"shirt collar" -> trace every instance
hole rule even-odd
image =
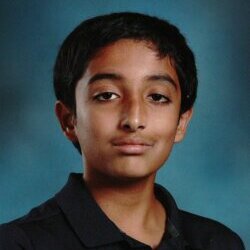
[[[157,198],[162,204],[165,208],[167,212],[167,230],[171,237],[175,238],[179,236],[180,236],[181,230],[180,212],[173,197],[172,196],[165,188],[158,184],[155,184],[155,194]]]
[[[71,226],[85,246],[90,247],[94,247],[117,242],[124,240],[124,236],[117,227],[105,214],[97,204],[86,187],[83,179],[82,174],[71,173],[66,184],[60,192],[56,194],[55,198]],[[180,238],[180,226],[179,211],[173,198],[166,189],[156,183],[155,188],[155,193],[157,197],[162,203],[166,209],[168,218],[167,228],[171,238]]]
[[[61,191],[55,196],[57,202],[60,207],[65,215],[71,226],[75,232],[81,240],[87,247],[91,247],[103,245],[109,243],[123,240],[122,236],[117,229],[117,227],[108,218],[99,207],[90,194],[87,189],[84,182],[81,174],[70,174],[68,181]]]

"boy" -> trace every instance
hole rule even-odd
[[[184,138],[188,124],[192,115],[192,107],[196,98],[197,80],[194,57],[185,40],[176,27],[163,20],[145,15],[134,13],[116,13],[90,19],[79,25],[65,40],[59,52],[54,69],[54,86],[57,99],[55,110],[65,136],[71,141],[82,155],[85,168],[84,174],[71,174],[65,187],[51,199],[33,210],[25,217],[1,226],[0,249],[75,249],[200,249],[214,250],[229,249],[245,249],[240,239],[234,232],[217,222],[179,210],[170,194],[162,187],[154,183],[157,171],[167,159],[174,143],[179,142]]]

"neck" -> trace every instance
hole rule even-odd
[[[157,244],[164,231],[166,215],[163,207],[156,198],[154,192],[154,187],[155,175],[137,180],[114,181],[106,177],[94,178],[86,174],[84,177],[86,184],[97,203],[104,212],[117,226],[121,230],[127,234],[150,245]],[[151,240],[147,242],[145,239],[147,234],[152,234],[152,232],[156,234],[157,230],[157,240]]]
[[[96,179],[91,178],[86,174],[84,177],[86,184],[97,203],[104,209],[107,205],[107,210],[111,203],[113,207],[118,207],[127,211],[130,210],[137,210],[135,209],[142,206],[147,207],[155,200],[154,189],[154,176],[143,179],[137,180],[113,180],[110,178],[105,177],[95,178]]]

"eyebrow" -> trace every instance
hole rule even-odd
[[[177,84],[172,78],[169,74],[158,74],[156,75],[151,75],[146,78],[149,81],[163,81],[167,83],[169,83],[174,86],[175,89],[177,89]]]
[[[122,80],[124,77],[118,74],[114,73],[98,73],[94,75],[89,79],[88,84],[91,84],[97,81],[104,80]],[[150,75],[145,77],[146,80],[149,81],[163,81],[167,83],[169,83],[174,86],[175,89],[177,89],[177,85],[176,83],[169,74],[158,74],[154,75]]]
[[[121,80],[123,77],[120,75],[113,73],[98,73],[94,75],[89,79],[88,84],[91,84],[97,81],[102,80]]]

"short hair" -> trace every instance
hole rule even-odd
[[[84,21],[72,31],[64,41],[60,49],[55,62],[53,79],[56,98],[61,101],[69,108],[75,112],[76,108],[75,95],[75,91],[76,85],[83,75],[89,63],[98,52],[103,48],[121,39],[131,39],[139,41],[144,41],[152,43],[154,49],[161,58],[168,56],[172,59],[177,73],[181,91],[181,105],[180,114],[190,109],[193,105],[196,98],[197,88],[198,81],[194,55],[187,43],[185,38],[180,32],[178,28],[167,21],[162,19],[144,14],[128,12],[119,12],[95,17]],[[79,149],[79,145],[75,145]]]

